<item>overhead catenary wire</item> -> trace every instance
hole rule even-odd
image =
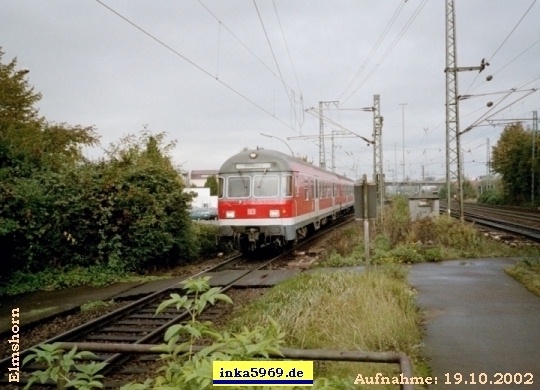
[[[285,35],[281,22],[277,8],[275,4],[274,0],[272,0],[273,5],[276,16],[280,29],[283,40],[287,53],[296,83],[298,90],[300,94],[298,102],[300,104],[302,117],[301,118],[300,127],[301,129],[305,121],[304,110],[304,105],[303,94],[294,64]],[[291,87],[291,92],[292,96],[293,104],[297,102],[295,99],[295,91]],[[296,111],[294,111],[295,115],[296,115]],[[294,110],[294,105],[292,109]]]
[[[377,62],[372,68],[370,72],[365,76],[359,84],[346,98],[342,99],[342,103],[347,101],[354,96],[376,71],[383,63],[385,60],[393,50],[404,35],[407,30],[408,30],[429,0],[423,0],[416,9],[413,14],[409,19],[400,31],[396,37],[387,49],[382,55]]]
[[[296,94],[294,88],[288,86],[285,80],[281,79],[279,75],[275,73],[273,69],[262,59],[243,41],[239,38],[237,34],[222,21],[202,0],[198,0],[199,4],[204,8],[206,12],[210,14],[219,24],[225,30],[247,51],[267,70],[274,76],[274,79],[279,79],[281,83],[286,85],[286,88],[291,90],[293,105],[297,103],[300,105],[300,109],[303,114],[304,108],[304,104],[303,95],[297,80],[297,84],[300,98],[297,100],[294,99]],[[304,120],[303,115],[300,123],[301,123],[300,127],[302,127]],[[280,26],[281,29],[281,23]],[[295,75],[296,78],[296,72]]]
[[[295,68],[290,52],[284,32],[276,5],[274,0],[272,0],[272,2],[281,33],[286,50],[293,73],[297,85],[298,91],[299,91],[301,96],[303,95]]]
[[[488,116],[489,113],[494,109],[515,91],[512,91],[502,98],[489,110],[477,120],[459,133],[463,134],[471,130],[476,126],[486,120],[510,107],[516,103],[522,100],[531,94],[537,91],[537,89],[530,89],[527,94],[521,97],[514,101]]]
[[[514,32],[524,19],[530,11],[535,4],[537,0],[533,0],[531,4],[524,14],[509,33],[500,45],[495,51],[489,58],[488,62],[491,62],[492,60],[495,56],[505,44]]]
[[[283,125],[295,131],[295,129],[287,123],[277,117],[271,112],[263,107],[222,80],[217,78],[210,72],[185,56],[164,42],[129,19],[100,0],[95,0],[95,1],[126,22],[153,40],[200,71],[213,79],[235,94],[259,109],[260,110],[270,116]]]
[[[252,0],[254,5],[260,22],[268,44],[277,69],[279,74],[279,78],[284,88],[286,94],[289,101],[295,117],[297,123],[299,123],[301,128],[302,125],[299,120],[296,111],[294,108],[293,100],[292,99],[287,86],[284,80],[282,72],[278,62],[267,31],[261,16],[259,9],[257,5],[256,0]]]
[[[497,54],[506,43],[521,23],[525,18],[535,4],[537,0],[533,0],[530,6],[512,29],[507,35],[503,41],[495,51],[489,58],[486,62],[491,63],[496,54]],[[504,66],[500,69],[495,74],[499,73],[501,71],[523,54],[535,45],[539,41],[537,41],[523,52],[517,56]],[[466,93],[470,90],[478,78],[479,76],[479,72],[469,86]]]
[[[345,95],[358,79],[369,62],[374,55],[376,51],[381,45],[381,43],[386,36],[397,19],[407,0],[401,1],[388,22],[385,28],[374,45],[366,58],[363,62],[358,70],[353,77],[347,84],[343,91],[336,100],[340,100]]]

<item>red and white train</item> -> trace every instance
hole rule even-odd
[[[221,242],[229,243],[246,253],[267,246],[279,247],[292,244],[329,222],[352,210],[354,202],[354,182],[344,177],[316,167],[306,162],[277,151],[259,149],[250,151],[245,151],[231,157],[221,167],[218,178],[219,185],[218,210],[219,238]]]

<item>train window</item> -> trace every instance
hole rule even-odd
[[[223,198],[224,192],[224,181],[223,177],[218,177],[218,196],[219,198]]]
[[[281,190],[282,196],[292,196],[293,194],[293,179],[292,175],[283,175],[281,179]]]
[[[277,197],[279,194],[279,177],[274,175],[255,175],[253,179],[254,179],[254,196],[266,198],[267,197]]]
[[[250,188],[251,178],[248,176],[235,176],[231,177],[228,177],[227,182],[227,198],[246,198],[250,196]]]

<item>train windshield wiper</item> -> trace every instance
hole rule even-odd
[[[264,176],[268,170],[269,169],[265,169],[261,177],[258,185],[257,188],[261,188],[261,186]]]

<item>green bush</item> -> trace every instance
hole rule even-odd
[[[194,234],[196,235],[197,251],[199,257],[207,257],[215,255],[217,251],[222,249],[224,250],[227,248],[222,248],[216,244],[216,239],[218,232],[218,228],[216,225],[206,224],[194,223]]]
[[[433,262],[440,261],[444,259],[444,252],[442,248],[438,246],[434,246],[436,247],[429,247],[425,248],[425,247],[421,248],[421,253],[425,261],[429,262]]]
[[[503,193],[495,189],[488,189],[490,190],[485,190],[478,198],[478,203],[490,204],[495,205],[503,205],[507,203]]]
[[[117,271],[104,266],[92,266],[88,267],[77,267],[70,269],[59,269],[51,267],[38,272],[29,272],[15,271],[11,276],[9,281],[4,281],[0,286],[0,296],[13,295],[34,291],[53,290],[84,285],[98,287],[105,286],[118,281],[126,277],[126,274]]]
[[[184,186],[181,173],[171,163],[170,152],[175,142],[165,143],[165,133],[152,135],[145,128],[139,136],[128,135],[105,150],[105,156],[97,161],[90,161],[83,156],[84,147],[99,145],[95,128],[50,123],[40,116],[35,105],[41,97],[28,83],[23,74],[17,71],[16,59],[6,64],[0,63],[0,246],[4,248],[1,278],[8,279],[14,271],[37,272],[52,268],[71,269],[78,267],[104,266],[116,270],[141,270],[148,267],[175,265],[197,258],[197,243],[187,211],[192,196],[183,192]],[[0,49],[0,60],[4,54]]]
[[[423,262],[424,258],[420,252],[420,248],[419,245],[413,244],[399,244],[387,254],[390,256],[398,260],[398,262],[407,263],[414,263]]]
[[[0,242],[10,243],[11,252],[5,264],[7,271],[4,277],[15,271],[36,272],[49,268],[64,268],[102,266],[121,271],[140,271],[146,268],[181,264],[196,259],[200,243],[206,252],[209,248],[206,242],[198,243],[186,208],[192,196],[183,192],[184,184],[179,174],[156,144],[155,137],[144,133],[140,140],[125,142],[107,158],[100,161],[68,166],[55,171],[47,170],[36,171],[31,177],[14,178],[0,186],[0,200],[4,201],[0,209],[0,215],[6,222],[0,229]]]
[[[394,246],[405,239],[410,223],[410,219],[408,205],[408,200],[402,196],[397,196],[392,199],[391,205],[385,207],[384,212],[383,224],[378,226],[379,232],[385,235],[388,239],[391,245]]]

